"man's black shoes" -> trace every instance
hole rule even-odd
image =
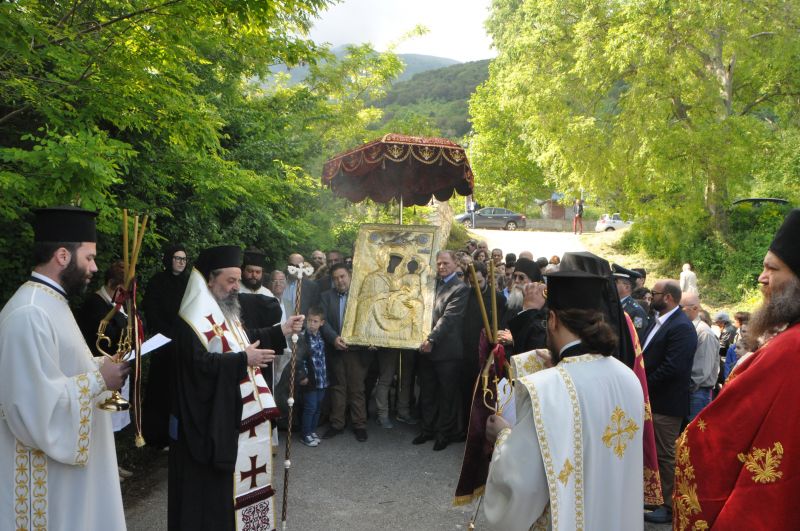
[[[334,437],[342,433],[343,429],[337,429],[331,426],[326,431],[321,438],[325,439],[329,439]]]
[[[433,439],[433,436],[428,434],[421,433],[412,440],[412,444],[417,445],[424,444],[424,443]]]
[[[368,436],[366,430],[363,428],[355,428],[354,431],[355,436],[356,440],[360,442],[364,442],[367,441]]]
[[[449,442],[447,439],[436,439],[433,448],[434,451],[440,451],[444,449],[448,446]]]
[[[672,523],[672,511],[665,507],[666,506],[662,506],[657,509],[651,512],[644,513],[644,521],[651,523]]]

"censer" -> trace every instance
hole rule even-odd
[[[96,343],[97,349],[107,358],[106,362],[123,363],[127,354],[133,350],[135,363],[134,381],[135,385],[134,394],[136,405],[134,409],[134,422],[136,430],[135,442],[137,447],[144,446],[144,440],[141,433],[140,387],[141,383],[141,346],[143,338],[143,331],[136,304],[136,267],[148,218],[146,214],[140,224],[138,214],[133,219],[133,239],[129,241],[129,221],[127,208],[123,212],[123,245],[124,283],[112,296],[113,307],[99,324]],[[106,351],[114,348],[111,339],[104,333],[112,317],[124,307],[127,315],[127,324],[122,332],[113,354]],[[97,406],[101,409],[112,412],[127,411],[131,405],[116,389],[108,398]]]

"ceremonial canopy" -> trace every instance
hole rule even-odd
[[[418,137],[395,134],[388,134],[378,139],[338,155],[326,162],[323,169],[322,182],[330,187],[335,194],[357,203],[368,197],[377,203],[387,203],[395,199],[406,205],[425,205],[434,197],[440,201],[446,201],[456,192],[462,195],[472,194],[474,179],[464,148],[448,139]]]

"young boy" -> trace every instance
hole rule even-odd
[[[320,330],[324,323],[324,312],[317,306],[308,309],[306,321],[306,329],[302,338],[306,348],[299,349],[297,363],[297,376],[303,397],[304,402],[301,425],[302,435],[302,441],[306,446],[315,447],[320,443],[320,438],[316,432],[319,420],[321,405],[328,383],[327,371],[325,357],[325,346]]]

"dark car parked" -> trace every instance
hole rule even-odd
[[[494,207],[486,207],[474,212],[474,225],[473,222],[473,214],[469,213],[465,213],[455,216],[455,221],[462,224],[467,228],[503,228],[507,230],[513,230],[526,227],[526,217],[523,215],[504,208]]]

